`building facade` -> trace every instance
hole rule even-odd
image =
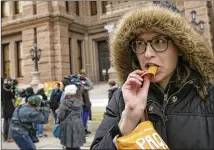
[[[1,75],[5,77],[17,78],[21,84],[29,84],[32,78],[31,74],[34,70],[34,63],[31,58],[30,54],[30,50],[33,46],[33,42],[37,39],[37,46],[41,51],[41,56],[38,64],[40,75],[41,82],[48,81],[53,81],[60,80],[65,76],[71,74],[77,74],[82,68],[86,69],[87,74],[92,81],[96,83],[108,80],[109,76],[114,70],[110,64],[108,44],[108,40],[109,36],[114,29],[114,27],[121,15],[134,7],[147,4],[145,3],[154,3],[151,1],[133,1],[1,1],[2,13],[2,46],[1,57],[2,55]],[[203,29],[199,31],[210,43],[212,46],[213,38],[213,17],[214,11],[213,6],[213,2],[201,1],[179,1],[177,2],[169,1],[175,4],[187,19],[191,21],[191,11],[194,10],[197,12],[195,21],[198,22],[200,20],[204,21]]]

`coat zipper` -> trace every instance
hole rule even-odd
[[[170,87],[169,88],[166,94],[165,94],[161,88],[155,84],[154,85],[163,93],[164,97],[164,99],[163,104],[164,104],[162,109],[163,117],[164,115],[164,120],[167,121],[167,116],[165,116],[165,110],[168,103],[171,97],[178,93],[179,92],[180,92],[183,87],[187,84],[193,80],[190,80],[184,84],[178,91],[174,93],[168,98],[168,94]],[[158,103],[154,102],[157,104],[161,107]]]
[[[163,108],[163,110],[161,106],[162,114],[163,118],[161,117],[163,121],[164,126],[163,131],[164,129],[163,138],[167,141],[168,141],[166,131],[166,122],[168,119],[166,115],[165,114],[165,110],[168,103],[171,97],[178,93],[179,92],[180,92],[183,87],[187,84],[193,80],[189,80],[191,81],[186,82],[178,91],[174,93],[168,98],[168,94],[170,87],[169,88],[166,94],[155,84],[155,86],[157,86],[163,94],[164,95]],[[154,114],[158,115],[159,114],[152,112],[154,113],[150,113],[150,114]]]
[[[171,86],[169,87],[166,94],[164,92],[158,85],[154,84],[159,90],[163,93],[164,97],[163,103],[167,101],[168,95],[169,90]],[[166,117],[162,108],[162,106],[155,102],[157,104],[160,106],[163,116],[164,117],[160,117],[163,119],[163,123],[165,124],[165,122],[167,119],[167,117]],[[159,114],[159,116],[160,116],[160,115]]]
[[[190,80],[184,84],[178,91],[172,94],[170,94],[172,95],[168,98],[163,110],[163,113],[165,113],[165,110],[168,103],[171,98],[171,97],[180,92],[183,87],[190,82],[192,82],[192,80]]]
[[[167,101],[168,96],[168,92],[167,94],[164,94],[164,101]]]

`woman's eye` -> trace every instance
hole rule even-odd
[[[164,39],[156,39],[152,42],[155,44],[167,43],[166,42],[166,40]]]
[[[138,41],[137,44],[137,46],[141,46],[145,45],[145,42],[142,41]]]

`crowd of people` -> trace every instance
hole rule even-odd
[[[48,123],[49,115],[52,111],[55,124],[60,124],[60,128],[61,132],[60,141],[62,145],[68,149],[79,149],[85,142],[85,136],[91,133],[87,128],[88,121],[91,111],[91,104],[88,91],[92,88],[92,84],[89,78],[87,78],[86,73],[83,68],[78,75],[73,75],[69,78],[65,78],[60,82],[56,82],[52,91],[49,98],[45,93],[44,84],[39,84],[35,93],[34,90],[31,86],[21,90],[16,89],[18,83],[9,85],[10,84],[4,84],[4,80],[2,77],[2,87],[4,87],[2,90],[2,109],[3,107],[2,116],[4,119],[4,127],[3,129],[4,141],[11,142],[15,141],[15,142],[20,149],[36,149],[35,144],[33,143],[39,142],[40,137],[47,137],[48,135],[44,133],[44,124]],[[75,77],[74,81],[71,77]]]

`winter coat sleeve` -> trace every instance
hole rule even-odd
[[[59,121],[61,121],[65,120],[66,114],[66,110],[64,106],[62,105],[64,104],[61,104],[57,112],[57,119],[58,117]],[[61,102],[64,103],[64,101]]]
[[[50,109],[47,107],[41,107],[36,109],[34,110],[36,111],[32,111],[32,112],[29,116],[29,121],[30,119],[32,123],[33,122],[40,124],[44,124],[48,122],[49,112],[50,114]]]
[[[60,102],[62,102],[64,100],[65,96],[64,92],[63,90],[60,98]]]
[[[92,83],[90,79],[86,77],[86,85],[88,88],[88,90],[92,89],[93,87]]]
[[[109,103],[111,99],[113,94],[111,90],[109,90],[108,93],[108,97]]]
[[[115,91],[118,92],[117,94],[115,93],[112,98],[110,102],[106,108],[106,113],[105,117],[98,128],[96,132],[95,137],[92,143],[91,148],[92,149],[110,149],[112,150],[117,148],[113,142],[114,137],[120,133],[119,129],[118,124],[120,120],[120,111],[118,99],[119,99],[119,95],[119,91]]]

